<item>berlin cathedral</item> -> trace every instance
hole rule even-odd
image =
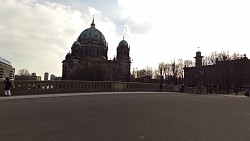
[[[71,48],[71,53],[68,53],[63,61],[62,76],[62,80],[75,80],[98,81],[121,81],[128,82],[130,79],[130,68],[131,62],[129,53],[130,51],[130,47],[127,41],[123,40],[119,42],[117,49],[117,53],[113,60],[108,60],[107,51],[108,53],[108,44],[105,39],[104,35],[95,27],[94,18],[91,24],[91,27],[86,29],[80,34],[78,38],[73,44]]]

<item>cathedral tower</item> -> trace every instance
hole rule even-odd
[[[121,72],[121,75],[120,76],[122,81],[129,81],[130,79],[130,63],[131,65],[130,57],[129,52],[130,54],[130,48],[126,40],[124,40],[124,36],[122,42],[121,40],[117,48],[117,61],[119,64]]]
[[[122,42],[121,40],[117,48],[117,61],[129,61],[130,59],[129,53],[130,49],[130,46],[129,48],[128,44],[126,40],[124,40],[124,36]]]

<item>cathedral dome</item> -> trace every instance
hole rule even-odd
[[[125,39],[124,41],[124,36],[122,42],[121,40],[118,46],[119,47],[128,47],[128,43]]]
[[[72,44],[75,45],[81,46],[80,42],[78,41],[76,41]]]
[[[100,43],[106,45],[106,41],[104,35],[97,29],[95,27],[94,18],[91,24],[91,27],[86,29],[82,32],[78,38],[79,43],[80,42],[83,41],[95,41]]]

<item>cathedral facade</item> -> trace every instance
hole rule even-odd
[[[91,27],[86,29],[80,34],[78,38],[73,44],[71,48],[71,53],[68,53],[63,61],[62,76],[62,80],[75,80],[98,81],[121,81],[128,82],[130,79],[130,67],[131,63],[130,56],[130,47],[127,41],[123,39],[123,40],[119,42],[117,49],[117,53],[113,60],[109,60],[107,55],[108,51],[108,44],[104,36],[95,26],[94,19],[91,24]]]

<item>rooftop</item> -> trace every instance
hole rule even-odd
[[[0,62],[10,66],[12,66],[10,61],[9,61],[5,59],[0,56]]]

